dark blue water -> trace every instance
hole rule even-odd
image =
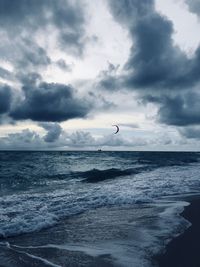
[[[200,190],[199,168],[200,164],[200,153],[166,152],[48,152],[1,152],[0,154],[0,237],[3,243],[6,239],[30,233],[42,233],[48,229],[62,225],[65,220],[71,218],[78,218],[82,216],[89,216],[90,212],[94,212],[98,217],[103,208],[105,214],[100,216],[108,225],[106,213],[115,210],[115,224],[122,225],[119,210],[125,208],[128,222],[129,211],[134,209],[137,215],[138,208],[148,205],[154,210],[154,215],[150,214],[143,208],[143,214],[135,216],[135,225],[130,228],[140,233],[139,222],[142,216],[152,218],[152,222],[143,221],[142,230],[148,232],[149,237],[137,237],[137,250],[134,246],[135,266],[140,266],[142,256],[135,256],[145,243],[148,248],[155,240],[160,246],[158,241],[179,231],[181,221],[173,215],[181,210],[185,203],[171,201],[171,197],[183,197],[187,194],[198,194]],[[83,224],[82,220],[76,227],[78,229]],[[129,229],[128,226],[124,226],[124,231]],[[106,235],[102,229],[102,238]],[[132,245],[136,241],[132,237]],[[158,230],[148,230],[153,227]],[[113,233],[112,240],[116,238]],[[113,216],[110,220],[111,225]],[[164,219],[165,224],[161,223]],[[131,258],[130,254],[127,258]]]
[[[150,171],[157,168],[175,166],[184,166],[188,164],[199,162],[200,154],[198,153],[160,152],[0,152],[0,195],[7,194],[11,194],[17,191],[22,191],[30,190],[34,188],[45,187],[54,182],[62,183],[61,180],[64,182],[74,178],[82,178],[89,182],[97,182],[109,179],[113,179],[122,176],[132,175],[146,171]]]

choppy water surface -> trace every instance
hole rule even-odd
[[[178,215],[187,203],[183,200],[185,195],[198,194],[200,190],[199,168],[200,164],[200,153],[142,152],[0,152],[0,241],[1,249],[0,257],[5,267],[12,266],[29,266],[104,266],[152,266],[151,257],[154,253],[158,252],[171,237],[178,234],[189,224]],[[20,262],[18,254],[25,258]],[[66,262],[65,256],[69,259]]]

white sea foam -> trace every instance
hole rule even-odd
[[[116,266],[121,266],[128,267],[132,266],[137,267],[151,267],[151,257],[162,249],[170,239],[179,234],[189,226],[188,222],[182,218],[179,214],[188,203],[183,201],[163,201],[156,201],[153,205],[149,204],[143,205],[140,212],[136,210],[133,212],[135,221],[132,223],[128,221],[131,217],[128,212],[123,214],[128,217],[124,219],[120,217],[121,212],[114,208],[114,220],[109,216],[101,210],[93,213],[94,216],[100,216],[103,223],[112,225],[114,223],[113,227],[120,227],[120,223],[123,226],[124,230],[129,235],[125,238],[117,238],[110,233],[106,232],[101,232],[102,240],[92,238],[91,243],[90,240],[85,241],[79,238],[79,242],[76,243],[70,242],[62,244],[48,244],[40,246],[27,246],[11,245],[18,250],[23,251],[34,249],[46,249],[50,248],[55,249],[80,252],[90,256],[95,257],[106,255],[111,255],[113,260],[116,264]],[[86,233],[88,231],[98,231],[99,226],[94,223],[91,228],[92,230],[87,229],[88,225],[81,224],[79,220],[78,225],[74,225],[70,230],[68,227],[68,232],[73,231],[72,235],[78,235],[79,228]],[[109,239],[104,239],[106,235],[110,235]],[[115,226],[115,218],[118,218],[117,224]],[[103,231],[109,231],[103,226]],[[141,210],[146,207],[146,211]],[[119,217],[115,217],[118,212]],[[73,224],[73,219],[69,222]],[[124,224],[126,221],[127,225]]]
[[[130,204],[147,202],[151,203],[164,196],[168,196],[193,192],[198,190],[200,184],[199,179],[199,170],[198,166],[176,167],[168,167],[152,170],[154,171],[141,173],[133,176],[131,175],[114,180],[110,180],[94,184],[84,183],[78,182],[69,184],[66,188],[57,188],[48,192],[26,193],[16,194],[5,196],[0,198],[0,235],[5,237],[30,232],[37,231],[55,224],[64,218],[91,209],[105,206]]]
[[[13,250],[13,251],[18,253],[19,254],[23,254],[29,257],[30,258],[38,260],[42,265],[43,266],[60,267],[62,266],[53,263],[48,260],[38,256],[36,256],[32,254],[28,253],[24,251],[18,250],[22,248],[26,248],[24,247],[12,245],[11,246],[9,242],[0,242],[0,246],[4,246],[11,250]],[[18,249],[16,249],[17,247]]]

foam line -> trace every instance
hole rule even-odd
[[[4,242],[4,244],[7,248],[12,250],[18,253],[23,254],[31,258],[36,259],[40,261],[46,265],[46,266],[57,267],[63,267],[60,265],[58,265],[51,262],[41,257],[37,256],[34,255],[26,252],[17,250],[12,247],[23,248],[31,248],[31,247],[25,247],[13,245],[9,245],[11,244],[8,242]],[[33,248],[35,247],[32,247],[32,249]]]

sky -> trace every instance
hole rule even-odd
[[[102,150],[172,151],[200,151],[200,4],[200,0],[51,0],[36,1],[32,0],[0,0],[0,150]],[[120,129],[116,135],[114,125],[118,125]]]

